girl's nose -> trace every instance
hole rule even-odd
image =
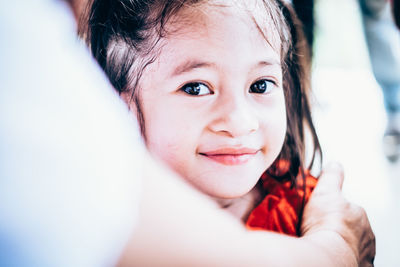
[[[259,126],[259,118],[260,114],[257,114],[250,104],[243,101],[232,100],[232,101],[222,103],[221,102],[217,118],[211,123],[210,128],[213,132],[235,138],[247,135],[258,130]]]

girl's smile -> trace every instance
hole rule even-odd
[[[240,148],[235,148],[227,147],[225,148],[220,148],[215,150],[204,152],[200,152],[199,154],[209,159],[224,165],[238,165],[245,164],[250,160],[260,151],[259,149],[245,148],[246,147]]]

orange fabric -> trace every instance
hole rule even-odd
[[[291,181],[279,182],[265,174],[262,176],[263,182],[263,186],[267,193],[266,197],[264,199],[250,214],[247,220],[246,225],[247,228],[253,230],[269,230],[294,236],[298,235],[297,231],[298,225],[300,221],[299,214],[302,207],[302,203],[304,194],[303,185],[303,179],[299,178],[296,187],[291,188]],[[308,201],[312,191],[316,185],[317,179],[310,175],[306,174],[305,200]]]

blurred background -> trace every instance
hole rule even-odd
[[[315,124],[321,141],[325,159],[325,163],[335,159],[343,164],[345,171],[345,181],[343,189],[347,198],[364,207],[368,214],[377,239],[377,250],[375,266],[400,266],[400,229],[398,225],[400,221],[400,159],[393,163],[387,160],[383,151],[382,142],[387,120],[383,103],[382,91],[374,78],[372,71],[362,25],[360,8],[357,0],[316,0],[315,5],[315,28],[313,78],[314,95],[313,96]]]

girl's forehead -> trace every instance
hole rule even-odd
[[[208,69],[215,73],[222,73],[221,77],[235,76],[241,78],[254,73],[267,66],[269,70],[273,70],[277,73],[282,72],[281,57],[281,45],[279,35],[275,27],[266,28],[266,22],[262,21],[265,28],[261,28],[257,21],[262,19],[254,17],[252,13],[235,5],[210,5],[197,6],[192,9],[188,8],[169,21],[166,26],[166,34],[159,43],[160,49],[153,64],[148,67],[149,77],[159,76],[164,78],[173,77],[176,69],[182,65],[185,66],[190,65],[192,69]]]
[[[230,0],[226,1],[216,0],[211,1],[202,1],[195,5],[187,6],[170,19],[166,27],[168,33],[166,38],[183,37],[194,33],[199,34],[206,34],[228,18],[236,18],[230,23],[240,26],[246,26],[248,30],[261,36],[268,45],[272,47],[278,52],[280,49],[281,41],[278,26],[274,19],[273,9],[267,7],[265,2],[261,0]]]

